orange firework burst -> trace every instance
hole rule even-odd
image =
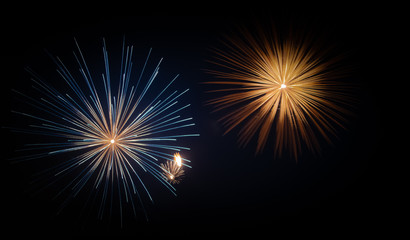
[[[177,184],[180,183],[181,179],[184,175],[184,171],[182,168],[182,159],[179,153],[175,153],[174,156],[174,161],[167,161],[165,164],[161,163],[161,167],[162,167],[167,180],[171,183],[173,184]]]
[[[335,134],[337,125],[343,127],[346,102],[349,98],[346,92],[346,86],[334,80],[343,76],[346,71],[340,65],[340,56],[335,57],[330,53],[333,48],[326,48],[324,44],[312,38],[312,35],[300,34],[290,31],[286,34],[280,35],[276,30],[268,31],[259,29],[252,33],[248,30],[240,30],[241,37],[227,39],[225,43],[228,51],[216,49],[217,59],[214,63],[220,66],[224,69],[208,71],[222,80],[206,82],[212,84],[222,85],[225,87],[211,92],[223,92],[222,96],[212,99],[207,103],[215,106],[215,111],[226,109],[231,110],[220,119],[226,127],[225,134],[229,132],[240,125],[238,142],[243,146],[247,145],[253,137],[257,137],[256,153],[260,153],[264,149],[272,127],[276,138],[275,145],[275,153],[281,156],[283,149],[287,149],[296,157],[301,151],[303,142],[310,150],[319,150],[319,144],[317,135],[321,135],[326,141],[330,141],[329,134]]]

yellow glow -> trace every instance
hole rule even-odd
[[[283,89],[287,87],[286,84],[281,84],[281,89]]]
[[[175,153],[174,156],[174,158],[178,166],[181,167],[182,165],[182,161],[181,157],[179,153]]]
[[[110,141],[111,143],[112,144],[116,141],[113,139]]]
[[[169,177],[172,181],[174,179],[174,175],[170,174]]]

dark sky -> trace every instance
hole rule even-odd
[[[386,212],[383,206],[386,184],[378,173],[380,161],[385,157],[382,143],[386,132],[381,118],[384,106],[378,98],[380,91],[380,76],[374,73],[372,48],[376,45],[374,41],[376,26],[379,22],[374,15],[363,16],[358,9],[342,6],[328,8],[324,11],[315,10],[308,13],[302,8],[292,10],[285,8],[270,12],[245,11],[235,16],[169,16],[163,15],[128,17],[91,17],[62,15],[36,17],[29,15],[12,25],[5,26],[8,38],[4,40],[2,58],[7,88],[3,90],[2,100],[4,116],[2,126],[9,126],[17,123],[10,110],[21,106],[10,89],[30,89],[29,75],[22,70],[26,66],[50,72],[56,68],[46,55],[44,49],[54,54],[72,59],[70,55],[74,47],[74,37],[78,40],[82,49],[90,55],[87,61],[93,61],[92,51],[98,52],[95,61],[101,61],[101,37],[106,38],[109,49],[120,46],[124,34],[129,44],[133,45],[141,58],[152,46],[154,59],[165,57],[159,74],[172,76],[181,74],[177,88],[189,87],[191,91],[183,100],[191,103],[190,113],[194,118],[196,129],[201,135],[190,142],[189,157],[192,161],[192,169],[188,169],[184,181],[177,186],[178,197],[174,197],[159,186],[153,187],[154,204],[146,203],[149,222],[129,216],[124,217],[124,225],[121,229],[117,219],[98,221],[95,216],[80,217],[82,198],[76,199],[62,213],[55,215],[60,203],[50,199],[49,194],[34,194],[30,182],[34,173],[29,165],[20,164],[12,165],[7,159],[14,156],[22,137],[3,130],[2,134],[13,140],[8,142],[2,162],[4,213],[6,232],[18,234],[48,235],[52,233],[64,235],[162,235],[217,234],[222,232],[230,234],[254,233],[275,235],[281,233],[299,234],[306,231],[313,232],[332,229],[336,232],[348,232],[356,229],[367,231],[362,223],[378,224]],[[212,114],[210,107],[203,105],[208,96],[200,83],[213,78],[203,70],[211,67],[207,61],[212,58],[211,46],[219,46],[221,36],[239,26],[247,26],[253,21],[264,21],[271,18],[277,25],[285,26],[289,21],[296,24],[313,22],[315,27],[329,32],[329,38],[351,53],[344,63],[356,66],[347,80],[356,82],[359,86],[353,93],[357,99],[356,108],[351,110],[356,114],[349,118],[346,131],[339,129],[338,139],[334,138],[334,145],[323,144],[323,152],[318,156],[305,151],[297,162],[289,156],[274,158],[273,151],[266,149],[264,154],[254,155],[255,144],[241,149],[236,142],[236,130],[224,136],[222,126],[217,122],[218,114]],[[27,124],[27,120],[16,120],[22,123]]]

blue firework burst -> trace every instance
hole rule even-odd
[[[168,179],[169,171],[162,166],[168,161],[173,161],[173,154],[190,148],[178,145],[178,139],[199,136],[199,134],[191,132],[194,125],[192,117],[182,117],[190,104],[182,105],[178,102],[189,89],[181,91],[171,89],[178,76],[171,78],[159,89],[153,89],[153,83],[157,78],[162,60],[160,58],[151,74],[146,72],[151,53],[151,48],[138,75],[132,75],[134,46],[127,46],[123,41],[119,76],[115,79],[111,73],[106,42],[103,38],[103,49],[104,72],[99,76],[92,76],[84,55],[76,41],[76,49],[73,53],[81,77],[74,77],[73,71],[68,68],[59,57],[50,56],[56,65],[60,79],[66,83],[67,88],[64,92],[52,86],[30,68],[25,68],[32,76],[33,87],[38,94],[34,97],[14,90],[35,112],[12,111],[29,119],[35,123],[23,128],[11,128],[16,132],[45,136],[48,142],[28,143],[21,150],[31,152],[13,160],[20,161],[45,158],[58,155],[60,160],[51,167],[43,170],[51,174],[52,178],[47,185],[62,184],[58,179],[69,179],[56,191],[56,196],[65,195],[63,207],[81,191],[99,192],[100,198],[98,215],[101,219],[107,205],[112,209],[115,201],[122,218],[123,203],[131,205],[135,215],[137,204],[143,205],[142,194],[152,200],[148,185],[144,184],[142,175],[147,173],[162,184],[167,189],[176,195],[176,190]],[[189,160],[182,157],[182,166],[190,167]],[[97,88],[97,81],[102,81],[104,87]],[[115,92],[113,86],[118,86]]]

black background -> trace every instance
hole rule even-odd
[[[189,156],[193,163],[183,182],[177,186],[177,198],[157,186],[153,190],[154,204],[146,203],[149,221],[125,215],[122,228],[115,217],[99,220],[94,216],[81,217],[81,197],[60,213],[56,214],[60,202],[51,201],[49,194],[34,194],[30,182],[34,173],[31,165],[13,164],[8,160],[22,142],[22,137],[2,128],[2,135],[8,139],[3,147],[2,171],[3,225],[6,233],[21,235],[93,235],[182,236],[191,234],[198,236],[226,233],[239,236],[244,233],[278,236],[282,234],[349,234],[357,231],[363,234],[391,231],[385,226],[392,211],[393,190],[389,185],[391,173],[388,160],[392,158],[386,140],[389,129],[383,119],[388,104],[379,97],[384,93],[382,85],[384,75],[379,71],[384,64],[378,61],[380,44],[388,33],[389,26],[384,26],[378,14],[365,12],[365,8],[346,6],[322,6],[322,8],[302,6],[298,8],[284,7],[262,11],[258,8],[237,12],[232,17],[225,14],[190,16],[171,16],[164,14],[155,14],[148,16],[119,17],[102,14],[94,17],[89,16],[32,14],[23,16],[17,21],[11,18],[3,20],[5,34],[2,55],[2,96],[3,110],[2,127],[28,122],[11,115],[10,110],[21,106],[10,89],[30,90],[29,75],[22,70],[26,66],[46,72],[53,72],[55,67],[46,55],[44,49],[54,54],[71,60],[71,52],[75,47],[73,37],[78,40],[83,51],[90,56],[86,61],[102,61],[101,51],[102,37],[106,38],[109,52],[119,50],[124,34],[128,43],[134,45],[138,60],[142,60],[149,48],[153,47],[153,59],[165,57],[159,75],[170,77],[181,73],[177,88],[188,86],[191,90],[184,100],[192,104],[190,110],[201,136],[191,140]],[[219,45],[221,36],[236,27],[272,18],[277,25],[312,21],[317,28],[329,32],[329,38],[350,52],[350,57],[344,61],[356,67],[349,78],[360,86],[354,92],[357,102],[347,125],[347,131],[340,130],[339,139],[334,141],[334,145],[324,145],[320,156],[305,152],[297,162],[288,156],[276,159],[268,148],[263,154],[255,156],[253,144],[245,148],[238,148],[236,141],[236,131],[222,137],[222,126],[217,122],[218,114],[211,114],[211,108],[203,105],[208,96],[200,83],[213,78],[203,70],[211,67],[206,60],[212,59],[211,47]],[[7,20],[14,24],[5,24]]]

